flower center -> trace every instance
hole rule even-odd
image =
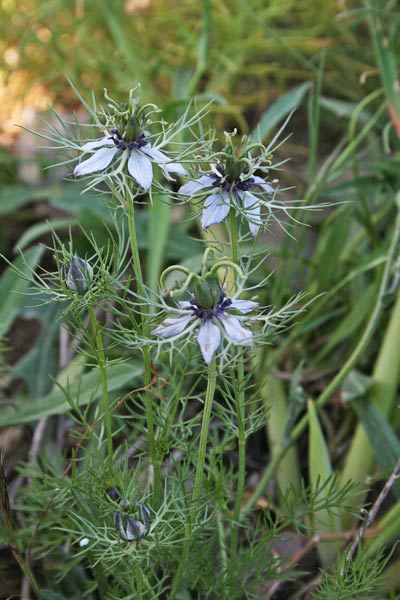
[[[229,175],[223,174],[219,176],[215,174],[211,175],[215,180],[212,185],[220,188],[224,191],[229,192],[232,188],[233,190],[248,191],[254,184],[254,180],[251,176],[248,179],[242,180],[239,175],[236,179],[232,179]]]
[[[192,311],[196,316],[202,320],[209,320],[216,316],[221,316],[224,312],[232,303],[232,299],[225,297],[224,292],[221,292],[220,298],[218,303],[211,309],[208,308],[206,309],[200,306],[196,302],[196,300],[193,296],[190,301]]]
[[[140,148],[144,146],[148,143],[145,138],[145,134],[141,134],[132,141],[127,141],[121,133],[119,129],[115,128],[110,130],[111,135],[110,138],[113,141],[117,148],[123,151],[127,148],[131,150]]]

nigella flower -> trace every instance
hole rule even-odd
[[[216,160],[215,164],[211,164],[209,172],[202,172],[199,177],[185,184],[180,188],[179,193],[185,196],[204,196],[205,200],[201,218],[201,224],[204,230],[212,225],[220,223],[226,219],[231,209],[243,216],[248,222],[251,233],[255,237],[263,223],[261,209],[263,205],[269,206],[270,202],[264,199],[265,194],[273,194],[275,189],[260,176],[254,174],[257,170],[264,173],[270,164],[270,155],[261,143],[251,143],[247,137],[243,137],[240,147],[235,147],[233,141],[236,131],[231,134],[225,133],[226,139],[226,144],[223,150],[215,154]]]
[[[171,158],[159,149],[165,142],[153,145],[150,141],[155,139],[148,133],[147,128],[152,126],[153,122],[149,115],[155,112],[159,112],[158,108],[151,104],[140,105],[140,99],[132,96],[134,89],[130,93],[128,103],[118,103],[106,94],[108,112],[94,113],[98,127],[105,132],[104,137],[85,143],[81,149],[84,153],[91,153],[90,157],[82,161],[74,168],[74,175],[78,177],[105,171],[109,174],[119,175],[126,166],[130,175],[143,190],[148,191],[151,187],[153,179],[153,163],[159,166],[167,179],[172,179],[171,174],[187,175],[186,170],[178,163],[172,162]]]
[[[85,143],[82,147],[84,153],[93,152],[91,156],[76,166],[73,174],[78,177],[106,170],[115,159],[119,160],[118,170],[122,169],[127,162],[127,170],[133,178],[144,191],[148,191],[152,185],[153,177],[152,163],[158,164],[167,179],[172,179],[170,173],[182,175],[187,175],[186,170],[178,163],[171,162],[169,157],[151,144],[143,132],[135,137],[130,139],[117,128],[113,128],[104,138]]]
[[[190,333],[198,327],[197,341],[204,359],[207,364],[211,362],[213,355],[219,347],[223,338],[236,344],[250,345],[252,341],[252,332],[241,325],[248,317],[236,315],[236,311],[243,315],[249,313],[258,306],[257,302],[244,300],[232,299],[226,296],[224,291],[220,290],[219,298],[215,303],[202,302],[192,293],[190,300],[178,302],[178,308],[173,311],[179,316],[166,318],[151,334],[164,338],[177,339]]]
[[[227,217],[231,208],[236,209],[239,213],[243,214],[248,222],[251,233],[255,237],[263,223],[261,213],[261,200],[252,191],[271,194],[275,191],[272,186],[265,182],[263,178],[255,175],[249,176],[245,169],[234,181],[220,166],[213,171],[183,185],[179,190],[179,194],[191,196],[202,194],[206,194],[201,220],[202,229],[206,229],[210,226],[221,222]]]

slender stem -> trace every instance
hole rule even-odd
[[[238,238],[237,217],[235,211],[231,208],[228,221],[229,239],[231,245],[232,255],[232,261],[237,265],[239,265],[239,242]]]
[[[142,571],[141,566],[138,561],[138,563],[135,568],[136,580],[136,590],[138,595],[138,599],[142,597],[143,590],[142,573]]]
[[[242,352],[238,352],[236,361],[237,369],[236,373],[235,392],[237,411],[238,449],[238,454],[239,460],[234,508],[233,522],[231,530],[231,553],[233,557],[237,554],[238,544],[238,530],[245,482],[246,468],[246,444],[245,421],[245,405],[244,382],[244,362]],[[232,261],[239,266],[239,245],[237,219],[235,211],[230,209],[228,225],[230,242],[232,251]],[[236,292],[235,272],[233,277],[232,292]]]
[[[201,429],[197,464],[196,467],[195,481],[192,500],[194,505],[200,497],[202,478],[203,480],[206,451],[212,406],[214,398],[217,376],[216,363],[215,356],[209,365],[208,370],[207,387]]]
[[[188,512],[187,520],[185,528],[185,540],[180,561],[172,585],[169,600],[175,600],[177,594],[180,588],[181,582],[188,557],[191,541],[193,516],[199,499],[201,494],[201,486],[204,473],[204,469],[209,426],[210,425],[211,411],[215,393],[217,374],[215,356],[211,362],[208,368],[207,387],[201,429],[197,464],[196,469],[195,480],[192,497],[191,507]]]
[[[315,408],[318,409],[325,405],[347,376],[354,367],[360,357],[364,352],[379,322],[390,280],[393,263],[396,258],[396,252],[400,237],[400,209],[398,212],[393,234],[385,266],[382,277],[377,299],[373,311],[361,338],[353,351],[341,369],[320,395],[315,402]],[[300,436],[306,428],[308,424],[308,414],[305,414],[291,432],[286,445],[278,452],[265,471],[258,485],[251,498],[243,509],[242,518],[250,512],[264,491],[266,486],[270,481],[276,472],[283,458],[291,446]]]
[[[232,556],[236,555],[237,549],[238,530],[245,482],[246,468],[246,443],[245,420],[245,405],[244,382],[244,365],[243,356],[240,354],[237,361],[237,380],[235,393],[237,406],[238,449],[238,454],[239,460],[236,491],[234,507],[233,522],[231,533],[231,550]]]
[[[89,309],[89,316],[95,344],[95,352],[101,378],[103,402],[104,418],[106,431],[107,449],[107,461],[110,474],[113,469],[113,452],[112,431],[111,416],[109,398],[107,376],[105,352],[103,342],[101,329],[93,309],[91,306]]]
[[[150,390],[150,386],[152,379],[152,375],[150,351],[147,346],[143,346],[142,350],[144,369],[145,404],[146,418],[148,434],[149,450],[153,469],[155,502],[157,507],[161,501],[162,495],[160,461],[158,460],[155,430],[153,404],[153,398]],[[127,199],[128,213],[128,223],[129,235],[133,266],[136,278],[137,290],[141,298],[145,298],[145,290],[136,233],[135,214],[133,201],[130,197]],[[141,308],[141,323],[142,333],[144,336],[148,335],[148,327],[143,310]]]

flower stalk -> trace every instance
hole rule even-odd
[[[143,363],[144,369],[145,406],[150,457],[153,470],[154,484],[154,491],[156,506],[161,502],[162,490],[160,464],[157,453],[154,418],[153,403],[153,398],[150,389],[152,378],[152,373],[150,351],[149,347],[145,345],[142,348]],[[129,195],[127,203],[128,215],[127,213],[130,245],[134,271],[136,278],[138,295],[145,298],[145,293],[142,270],[137,241],[134,204],[132,199]],[[148,335],[148,326],[146,322],[146,317],[141,306],[141,327],[143,335]]]
[[[105,354],[101,329],[93,308],[94,307],[89,307],[89,315],[95,347],[95,354],[99,369],[101,380],[102,390],[103,406],[107,445],[107,461],[109,472],[112,473],[113,469],[113,453],[112,430],[111,416],[110,407],[108,387]]]

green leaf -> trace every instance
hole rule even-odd
[[[310,482],[314,490],[318,488],[332,476],[332,468],[328,448],[321,428],[318,419],[314,403],[308,400],[309,432],[309,474]],[[339,530],[339,520],[333,513],[326,509],[322,509],[314,514],[314,524],[316,531],[321,534],[328,533],[333,533]],[[320,543],[318,549],[322,564],[325,565],[329,564],[335,559],[338,549],[338,544],[330,541]],[[328,488],[321,489],[321,495],[328,493]]]
[[[374,384],[374,379],[371,377],[363,374],[356,370],[352,370],[346,378],[343,383],[342,390],[342,402],[351,402],[355,400],[365,396],[367,392],[371,390],[371,389]]]
[[[392,471],[394,468],[400,456],[400,442],[387,420],[379,410],[372,404],[371,400],[358,399],[351,401],[351,406],[355,411],[366,433],[380,467],[386,471]],[[392,489],[396,496],[400,499],[400,484],[396,484]]]
[[[33,193],[32,188],[21,185],[3,185],[0,190],[0,215],[5,215],[9,213],[14,213],[19,208],[31,202]]]
[[[161,270],[165,259],[166,251],[166,247],[170,225],[170,218],[171,206],[160,198],[157,202],[153,202],[149,211],[148,236],[148,248],[146,268],[149,289],[157,290]]]
[[[70,225],[76,224],[76,218],[69,218],[67,219],[56,219],[49,221],[36,223],[24,231],[23,235],[19,239],[13,250],[23,250],[39,237],[45,234],[62,229],[66,229]]]
[[[56,303],[53,303],[27,309],[22,315],[28,314],[29,318],[37,318],[41,326],[41,330],[33,346],[18,362],[12,369],[10,375],[11,379],[21,379],[25,382],[29,390],[29,394],[31,398],[36,398],[49,393],[53,386],[53,382],[52,378],[56,377],[59,366],[58,353],[58,334],[60,326],[59,315],[60,306]]]
[[[357,107],[357,103],[340,100],[321,96],[319,101],[321,106],[326,109],[339,118],[351,118],[353,115]],[[363,111],[360,115],[360,121],[365,122],[370,118],[370,114],[366,111]]]
[[[35,269],[39,262],[43,253],[43,247],[36,246],[25,253],[23,257],[18,257],[5,271],[0,280],[0,337],[6,334],[15,318],[26,304],[27,299],[25,294],[30,284],[28,277],[30,272]],[[23,275],[27,276],[26,280]]]
[[[46,416],[61,414],[71,409],[71,403],[78,406],[86,405],[101,395],[101,381],[99,369],[95,368],[82,376],[79,380],[73,382],[61,389],[56,384],[51,393],[46,396],[24,404],[18,408],[15,412],[6,414],[0,418],[0,427],[30,422]],[[143,370],[142,366],[132,363],[112,363],[107,366],[107,379],[109,392],[113,392],[123,387],[141,375]]]
[[[61,595],[60,594],[48,589],[41,589],[40,592],[43,599],[44,600],[65,600],[65,597]]]
[[[272,104],[262,115],[258,125],[254,129],[252,132],[252,136],[257,140],[258,136],[261,140],[265,139],[278,124],[281,121],[297,108],[298,108],[311,86],[311,82],[305,82],[293,88]]]

